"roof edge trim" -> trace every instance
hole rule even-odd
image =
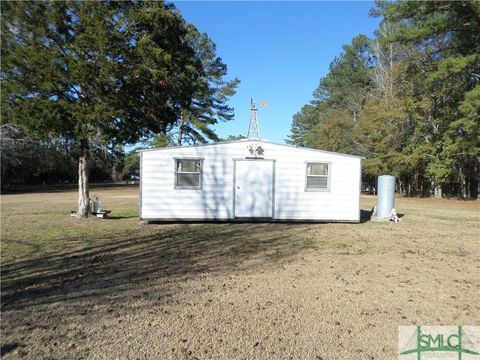
[[[280,146],[288,147],[293,148],[304,150],[319,152],[336,155],[356,158],[360,159],[365,160],[365,157],[354,155],[336,152],[324,150],[298,146],[294,145],[277,143],[264,140],[260,139],[242,139],[240,140],[226,141],[211,143],[192,145],[174,146],[161,148],[145,149],[139,149],[135,151],[140,153],[143,152],[160,151],[180,149],[189,148],[194,148],[210,146],[229,144],[235,143],[250,142],[258,142]]]

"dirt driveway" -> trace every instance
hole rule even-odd
[[[397,359],[397,326],[415,324],[480,325],[480,279],[479,202],[440,201],[401,199],[397,202],[398,211],[404,214],[402,224],[371,222],[356,224],[226,224],[143,225],[136,218],[136,190],[101,189],[96,191],[107,207],[114,209],[112,220],[90,219],[81,223],[65,215],[74,202],[75,192],[44,193],[2,196],[2,352],[5,359],[377,359]],[[364,196],[362,203],[365,210],[370,209],[375,199]]]

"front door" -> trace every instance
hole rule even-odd
[[[254,159],[256,160],[235,160],[235,171],[234,175],[235,179],[234,194],[234,209],[235,217],[240,218],[273,218],[273,210],[274,170],[275,162],[270,160]]]

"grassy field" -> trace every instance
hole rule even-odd
[[[7,359],[377,359],[397,359],[397,326],[414,324],[475,325],[480,324],[480,277],[479,202],[423,199],[397,199],[397,211],[404,215],[400,224],[366,221],[360,224],[273,224],[254,223],[232,224],[143,224],[138,221],[137,190],[133,188],[93,189],[90,195],[98,195],[104,206],[113,210],[111,220],[93,218],[80,222],[68,215],[76,201],[76,191],[3,195],[1,201],[2,323],[2,355]],[[371,210],[374,197],[362,197],[362,209]]]

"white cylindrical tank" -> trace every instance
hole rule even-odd
[[[388,175],[383,175],[378,177],[377,192],[377,202],[376,215],[377,219],[383,219],[390,218],[391,211],[395,206],[395,177]]]

